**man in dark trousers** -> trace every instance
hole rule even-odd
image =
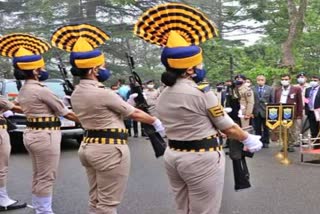
[[[301,89],[302,88],[291,85],[291,78],[289,74],[285,74],[281,75],[281,84],[282,86],[276,89],[275,92],[275,97],[274,99],[275,103],[280,104],[278,103],[287,104],[294,104],[295,108],[294,116],[294,120],[301,119],[302,119],[303,108],[302,101],[302,96]],[[288,147],[288,151],[290,152],[294,152],[294,141],[296,141],[297,140],[299,136],[295,133],[294,129],[294,125],[289,128]],[[294,123],[295,125],[295,120]]]
[[[318,136],[319,131],[320,127],[319,125],[319,121],[316,120],[315,111],[319,110],[320,106],[320,89],[319,91],[320,77],[318,76],[312,76],[312,78],[310,82],[310,87],[306,89],[305,98],[305,112],[309,121],[310,125],[311,136],[314,138]],[[320,148],[320,146],[316,146],[315,148]]]
[[[261,141],[263,144],[263,148],[268,148],[269,146],[269,130],[267,126],[266,125],[266,104],[268,103],[272,103],[273,97],[274,92],[272,87],[266,85],[266,79],[264,75],[258,75],[256,79],[257,81],[257,85],[253,88],[254,94],[254,99],[255,99],[253,112],[254,116],[254,120],[253,118],[255,133],[258,135],[262,136]]]

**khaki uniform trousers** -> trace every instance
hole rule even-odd
[[[24,133],[23,138],[25,147],[26,147],[32,160],[33,171],[32,192],[35,196],[40,197],[47,197],[52,195],[53,187],[54,182],[56,178],[59,162],[60,157],[61,137],[61,130],[55,130],[51,131],[47,130],[31,130],[27,129]]]
[[[117,207],[123,198],[128,179],[130,167],[130,153],[127,145],[96,144],[86,144],[82,143],[79,150],[79,157],[82,164],[85,167],[89,184],[89,214],[117,214]]]
[[[9,134],[8,134],[6,129],[0,129],[0,188],[6,186],[6,182],[8,170],[9,156],[10,156],[11,148]]]
[[[176,214],[218,214],[220,209],[224,184],[225,164],[225,157],[223,152],[198,152],[194,153],[188,152],[178,152],[167,148],[164,157],[166,171],[173,191],[175,196],[176,208]]]

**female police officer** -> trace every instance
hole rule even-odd
[[[115,214],[117,205],[121,202],[126,186],[129,173],[130,161],[130,156],[127,144],[128,132],[125,128],[123,118],[126,117],[148,124],[153,124],[156,130],[160,132],[164,130],[159,120],[133,107],[124,101],[115,93],[111,90],[105,89],[101,82],[106,81],[110,76],[110,71],[105,68],[105,61],[103,53],[99,50],[95,48],[104,43],[109,37],[105,32],[94,26],[86,24],[72,25],[62,27],[55,31],[51,40],[53,45],[64,50],[71,52],[70,59],[73,75],[80,76],[80,83],[76,88],[71,97],[71,101],[73,108],[85,130],[85,136],[79,151],[79,155],[82,165],[86,168],[89,184],[89,212],[93,214]]]
[[[223,188],[224,178],[225,159],[217,140],[217,130],[220,130],[230,138],[239,139],[252,152],[260,150],[262,145],[258,136],[251,135],[241,130],[228,116],[207,84],[199,85],[195,84],[204,79],[206,73],[202,66],[202,49],[195,45],[217,35],[216,28],[202,13],[187,5],[176,3],[168,3],[151,8],[141,16],[134,29],[135,34],[147,41],[164,47],[161,58],[162,62],[165,66],[167,71],[162,74],[162,82],[168,86],[161,94],[156,106],[156,110],[166,129],[166,133],[169,140],[169,147],[165,153],[165,166],[175,198],[177,214],[215,214],[219,213]]]
[[[13,111],[22,112],[20,107],[10,102],[4,98],[0,96],[0,211],[10,210],[23,208],[26,207],[26,203],[20,203],[17,201],[13,200],[8,196],[6,186],[7,181],[8,165],[11,148],[9,135],[7,131],[7,125],[6,120],[3,116],[3,113],[8,110]]]
[[[27,118],[27,128],[23,135],[24,144],[30,155],[32,160],[33,170],[32,193],[32,204],[37,214],[48,214],[53,213],[51,206],[52,202],[52,194],[53,184],[55,180],[60,156],[60,149],[61,137],[59,116],[63,116],[71,120],[78,121],[74,113],[68,110],[60,100],[47,88],[40,82],[48,79],[48,74],[44,69],[45,64],[41,55],[49,49],[51,46],[39,38],[26,34],[17,33],[4,36],[0,40],[0,51],[3,56],[13,57],[14,74],[17,79],[25,79],[24,84],[20,90],[18,97],[16,101],[21,107]]]

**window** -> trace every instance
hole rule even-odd
[[[64,88],[63,87],[63,83],[61,82],[55,82],[45,81],[47,82],[43,82],[53,93],[61,99],[65,96]]]

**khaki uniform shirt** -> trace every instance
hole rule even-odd
[[[37,81],[33,80],[26,80],[24,84],[21,88],[17,97],[16,101],[21,107],[23,111],[27,117],[42,117],[63,116],[67,115],[70,111],[57,96],[53,94],[53,92],[48,89],[45,85]]]
[[[254,101],[254,96],[252,88],[247,86],[244,84],[242,84],[238,89],[239,94],[240,98],[239,103],[240,101],[240,107],[242,111],[243,115],[250,115],[253,113]]]
[[[149,106],[149,110],[148,108],[150,115],[155,116],[156,112],[155,107],[157,100],[160,94],[160,92],[156,89],[151,90],[147,89],[145,90],[143,91],[145,92],[143,92],[146,98],[147,103]]]
[[[80,120],[83,127],[88,130],[94,130],[116,128],[121,128],[126,129],[122,118],[130,116],[134,112],[135,108],[126,102],[118,95],[113,91],[109,89],[105,89],[103,85],[97,81],[91,80],[80,80],[80,84],[76,88],[71,97],[71,101],[74,111]]]
[[[175,85],[171,87],[167,87],[161,94],[156,105],[156,110],[159,117],[166,129],[166,134],[170,140],[178,140],[182,141],[199,140],[217,134],[216,128],[220,130],[224,130],[229,128],[234,125],[233,121],[224,111],[217,98],[210,89],[206,93],[198,89],[198,85],[194,83],[194,81],[186,79],[178,79]],[[213,113],[211,116],[209,112]]]
[[[4,119],[3,114],[4,112],[13,108],[14,106],[15,105],[4,98],[5,97],[0,96],[0,120],[3,120]]]

